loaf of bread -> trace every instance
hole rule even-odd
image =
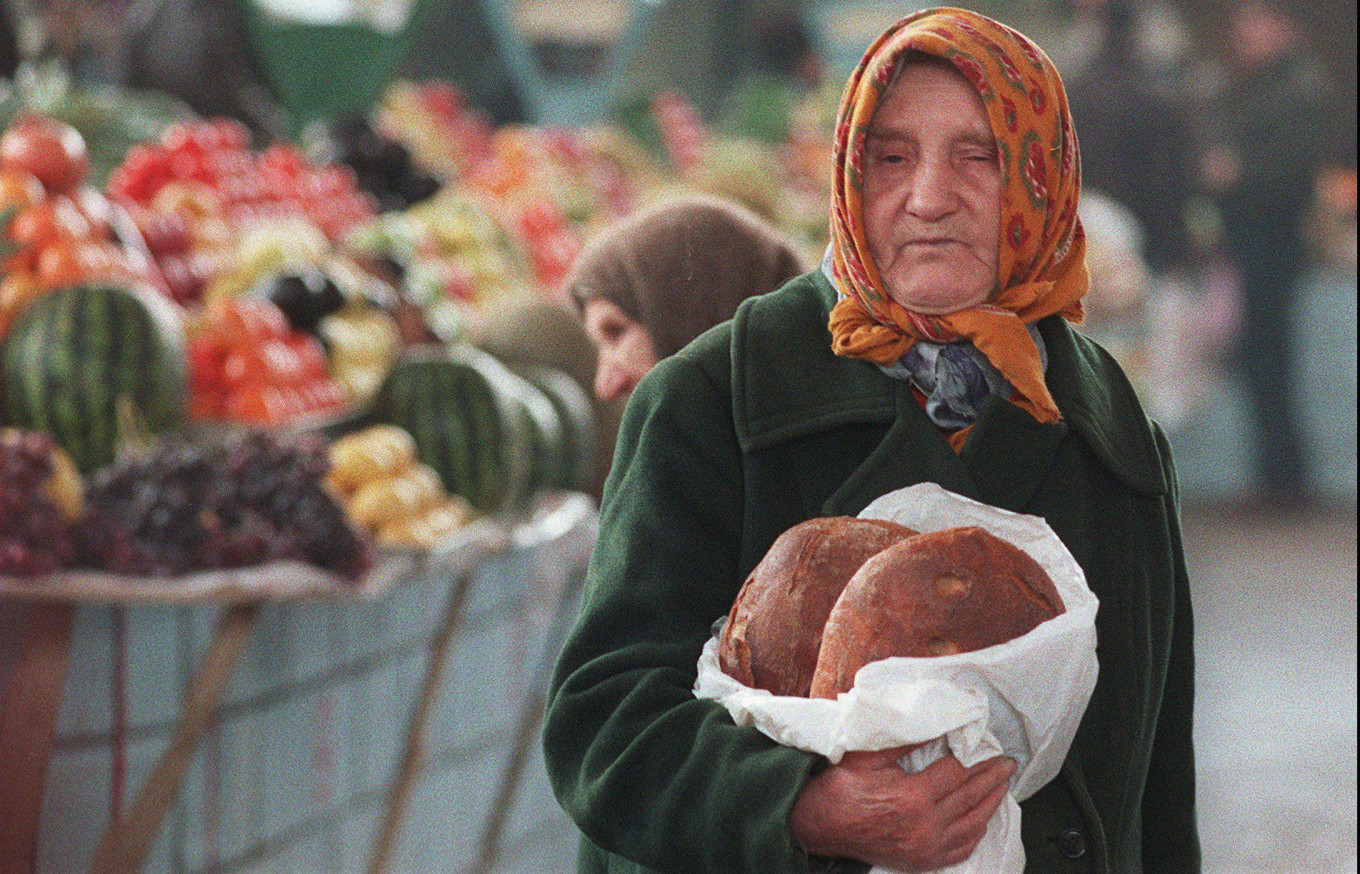
[[[719,661],[721,669],[747,686],[765,689],[775,694],[806,697],[818,659],[823,626],[847,582],[867,559],[917,532],[892,522],[842,517],[808,519],[779,536],[745,582],[730,611],[719,641]]]
[[[1024,551],[976,526],[925,533],[885,549],[864,562],[848,583],[831,610],[820,639],[818,661],[810,687],[810,698],[831,698],[852,688],[856,672],[866,664],[895,656],[929,657],[974,651],[1015,639],[1065,611],[1060,596],[1044,569]]]

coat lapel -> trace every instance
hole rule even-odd
[[[978,491],[977,499],[989,504],[1019,512],[1028,505],[1051,470],[1060,444],[1068,433],[1068,426],[1062,422],[1050,425],[1040,423],[1019,407],[994,395],[987,401],[964,446],[961,459]]]
[[[856,515],[875,499],[888,492],[923,482],[934,482],[953,492],[978,499],[978,488],[964,464],[949,445],[942,433],[929,419],[912,396],[906,382],[896,382],[896,418],[881,443],[823,505],[823,515]]]
[[[747,453],[856,422],[890,425],[882,441],[826,501],[822,509],[826,515],[854,515],[883,493],[927,481],[976,500],[1021,512],[1028,505],[1052,470],[1061,445],[1070,434],[1078,434],[1108,468],[1133,488],[1145,494],[1165,493],[1167,484],[1151,431],[1131,387],[1108,355],[1055,316],[1039,322],[1049,353],[1049,386],[1065,418],[1055,425],[1040,424],[1018,407],[998,398],[989,399],[961,454],[957,454],[913,398],[907,383],[889,378],[871,364],[834,356],[826,317],[835,301],[835,292],[818,271],[790,282],[783,290],[746,301],[734,320],[731,343],[735,425],[742,450]]]

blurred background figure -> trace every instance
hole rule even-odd
[[[122,20],[116,76],[118,83],[130,88],[154,89],[176,96],[203,117],[228,117],[246,124],[259,142],[288,138],[292,121],[288,113],[268,88],[251,46],[238,3],[215,0],[135,0]]]
[[[778,230],[738,204],[709,197],[686,197],[663,202],[607,230],[589,243],[565,283],[599,355],[594,387],[596,395],[605,402],[627,397],[645,374],[661,359],[673,354],[709,328],[731,318],[744,298],[771,291],[808,268],[800,254]]]
[[[0,79],[12,80],[19,66],[21,58],[18,24],[15,14],[7,2],[0,2]]]
[[[1084,191],[1093,188],[1129,209],[1143,230],[1139,250],[1152,272],[1184,280],[1192,255],[1186,224],[1187,205],[1195,189],[1194,149],[1183,103],[1168,87],[1168,68],[1154,64],[1141,39],[1140,7],[1130,0],[1080,0],[1076,7],[1079,28],[1093,36],[1095,48],[1069,80],[1068,91],[1072,114],[1082,143],[1082,170]]]
[[[1242,293],[1244,323],[1237,350],[1251,405],[1254,472],[1254,487],[1259,498],[1271,504],[1297,504],[1308,497],[1302,441],[1300,437],[1295,370],[1297,350],[1291,317],[1307,254],[1302,226],[1328,146],[1332,87],[1319,60],[1313,54],[1301,21],[1283,0],[1237,0],[1230,9],[1226,90],[1216,112],[1200,169],[1203,184],[1216,203],[1222,224],[1224,245],[1235,266]]]

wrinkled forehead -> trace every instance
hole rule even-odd
[[[943,107],[952,114],[950,119],[965,136],[982,144],[994,144],[996,133],[983,100],[968,78],[951,62],[943,58],[908,49],[895,60],[882,99],[878,104],[872,117],[868,133],[869,139],[903,136],[913,120],[911,114],[923,106],[923,101],[939,101],[932,109]],[[920,73],[934,74],[926,80],[933,86],[922,90]],[[947,86],[943,89],[938,86],[941,80]]]

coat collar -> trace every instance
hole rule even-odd
[[[748,300],[738,311],[732,326],[732,386],[737,434],[743,451],[751,452],[848,424],[893,424],[886,439],[870,460],[907,446],[930,457],[927,473],[943,475],[949,466],[933,450],[947,445],[934,433],[936,448],[926,439],[934,425],[911,399],[905,384],[886,376],[872,363],[838,357],[832,352],[827,320],[836,292],[818,270],[790,282],[779,291]],[[973,477],[989,483],[1016,477],[1016,460],[988,435],[1012,427],[1022,428],[1026,452],[1036,451],[1049,460],[1068,430],[1078,434],[1111,472],[1136,492],[1149,495],[1166,494],[1168,485],[1152,430],[1130,384],[1110,355],[1057,316],[1038,322],[1049,356],[1048,385],[1065,419],[1060,426],[1042,426],[1003,400],[987,405],[962,459]],[[841,491],[854,489],[854,477]]]

